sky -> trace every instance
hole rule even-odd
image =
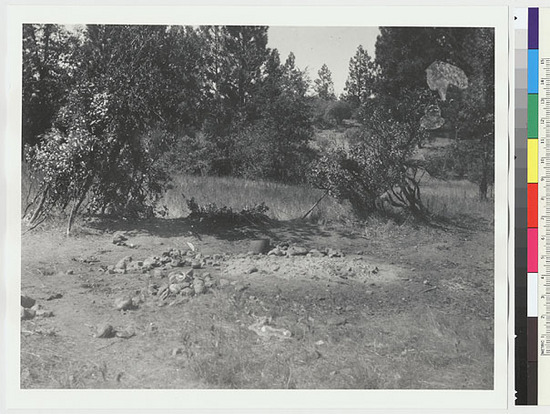
[[[362,45],[374,59],[374,47],[379,31],[378,27],[279,27],[271,26],[268,32],[268,47],[278,49],[283,63],[291,51],[296,55],[296,66],[303,70],[307,68],[308,74],[312,82],[318,77],[317,73],[323,64],[327,65],[332,74],[336,96],[340,95],[344,91],[345,82],[348,76],[349,60],[354,56],[358,46]]]

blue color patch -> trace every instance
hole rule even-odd
[[[528,94],[534,93],[534,94],[538,93],[539,71],[539,64],[538,60],[539,54],[539,49],[528,49]]]

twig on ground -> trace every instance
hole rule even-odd
[[[434,286],[420,292],[418,293],[426,293],[433,290],[437,289],[437,286]]]

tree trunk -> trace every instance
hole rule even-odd
[[[79,209],[87,194],[91,184],[91,178],[89,178],[86,183],[83,190],[80,195],[78,199],[74,203],[69,216],[66,232],[66,236],[69,237],[74,221]]]

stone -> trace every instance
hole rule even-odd
[[[324,257],[325,255],[325,254],[317,249],[313,249],[309,251],[308,256],[313,257]]]
[[[135,329],[131,327],[128,327],[120,331],[116,331],[115,336],[116,334],[116,337],[124,339],[128,339],[136,335]]]
[[[68,275],[72,275],[74,274],[74,270],[70,269],[66,271],[67,276]]]
[[[222,278],[219,281],[219,286],[221,287],[225,287],[229,285],[230,285],[230,284],[229,280]]]
[[[339,250],[337,250],[330,248],[327,251],[327,256],[330,258],[337,258],[344,257],[344,253]]]
[[[286,255],[286,252],[282,250],[281,249],[281,248],[277,246],[278,247],[276,247],[268,252],[267,255],[270,256],[282,256]]]
[[[131,263],[133,260],[132,256],[127,256],[118,261],[120,262],[118,262],[115,266],[115,270],[126,270],[127,267],[129,263]]]
[[[190,287],[185,287],[187,288],[183,288],[180,293],[184,296],[192,296],[194,292],[194,290]]]
[[[191,265],[193,269],[201,269],[202,267],[202,263],[200,261],[196,260],[194,260]]]
[[[54,315],[55,314],[51,311],[47,311],[42,309],[38,310],[35,313],[37,317],[53,317]]]
[[[199,295],[200,294],[205,293],[206,289],[204,281],[203,281],[199,279],[195,279],[193,283],[193,289],[195,293],[195,294]]]
[[[294,246],[292,246],[288,248],[287,253],[290,256],[303,256],[307,255],[308,251],[306,248],[302,247]]]
[[[127,310],[133,308],[133,302],[131,297],[127,296],[121,296],[123,297],[116,298],[114,302],[114,305],[116,310]]]
[[[128,240],[125,233],[121,231],[114,232],[112,240],[113,244],[119,244]]]
[[[179,347],[175,348],[173,348],[172,351],[172,356],[175,356],[183,354],[183,348]]]
[[[30,308],[35,305],[36,301],[36,300],[28,296],[22,295],[21,296],[21,306],[25,308]]]
[[[152,275],[157,278],[162,278],[166,276],[166,271],[165,271],[161,269],[154,269]]]
[[[180,285],[175,283],[174,283],[169,286],[169,288],[170,292],[176,294],[176,295],[180,293],[182,289]]]
[[[253,267],[249,269],[245,272],[248,274],[250,274],[258,272],[258,268],[257,267]]]
[[[268,239],[260,239],[258,240],[253,240],[250,244],[250,250],[255,254],[264,254],[270,251],[270,240]]]
[[[56,294],[51,295],[45,300],[49,301],[59,299],[63,297],[64,296],[60,293],[56,293]]]
[[[177,258],[173,258],[170,263],[171,266],[174,267],[179,267],[183,266],[184,261],[183,263],[180,259]]]
[[[158,285],[154,284],[150,284],[148,287],[148,293],[151,295],[157,295],[159,287]]]
[[[105,323],[107,324],[100,325],[97,327],[96,334],[96,338],[111,338],[115,336],[116,332],[112,325]]]
[[[34,310],[30,309],[28,309],[22,306],[21,309],[21,316],[20,314],[21,320],[26,320],[31,319],[35,317],[36,313]]]
[[[327,320],[327,325],[334,326],[339,326],[343,325],[347,323],[347,319],[345,317],[339,316],[335,316],[330,318]]]

